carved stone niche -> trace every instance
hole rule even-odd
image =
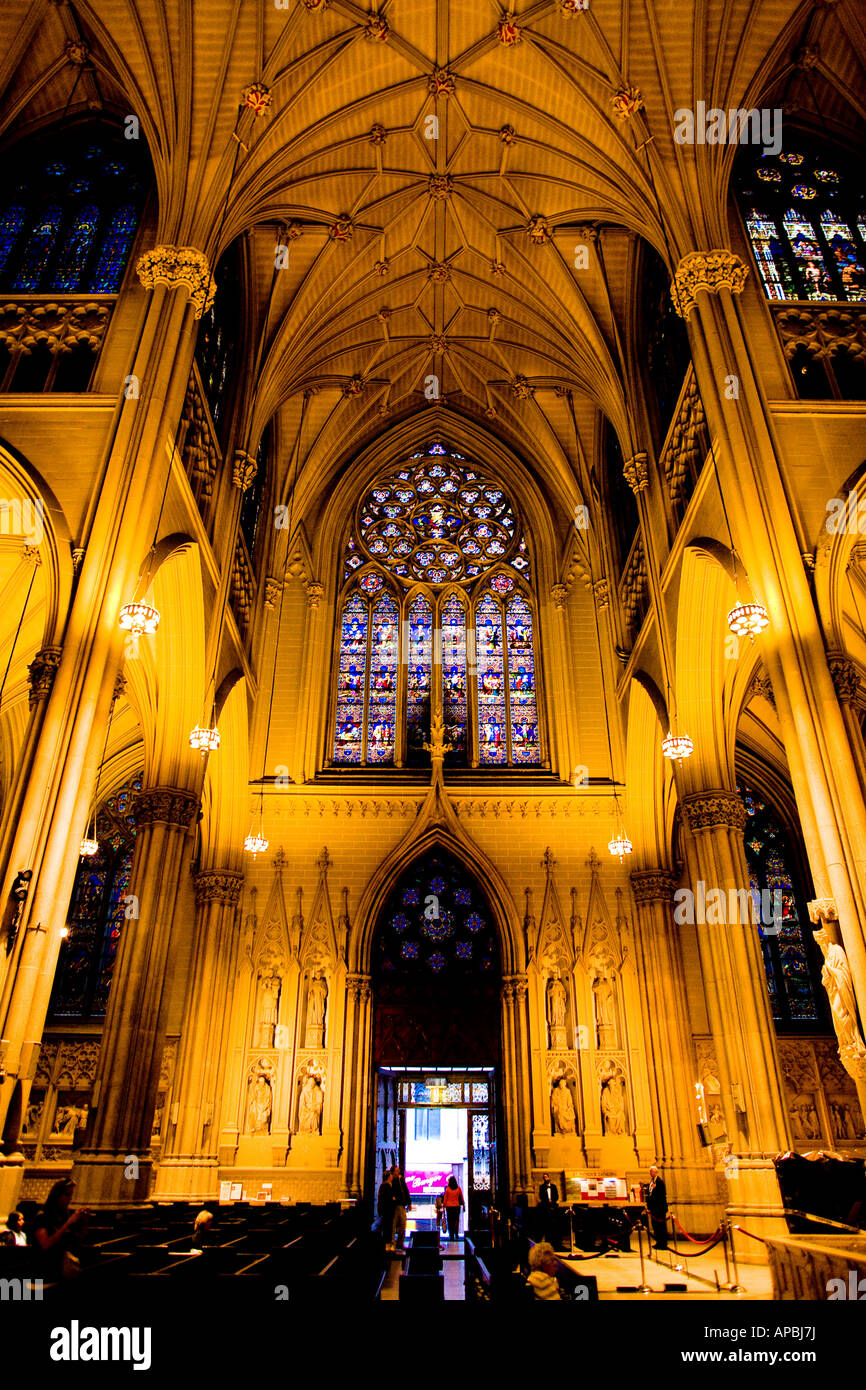
[[[548,1080],[550,1096],[550,1126],[553,1135],[576,1139],[579,1130],[578,1113],[576,1098],[578,1091],[576,1074],[573,1064],[564,1058],[552,1059],[548,1060]]]
[[[274,1110],[277,1075],[277,1068],[273,1060],[265,1056],[259,1056],[248,1066],[244,1108],[243,1127],[244,1132],[254,1137],[271,1134],[274,1122]]]
[[[624,1065],[612,1059],[598,1062],[597,1069],[603,1135],[623,1137],[628,1135],[630,1131],[628,1100],[628,1084]]]

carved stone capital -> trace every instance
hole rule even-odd
[[[254,456],[243,450],[238,449],[235,454],[232,473],[234,485],[243,492],[250,486],[255,479],[257,472],[257,463]]]
[[[215,287],[206,256],[196,248],[164,245],[144,253],[139,259],[136,266],[138,276],[143,288],[150,290],[161,284],[171,290],[184,289],[195,306],[195,318],[199,319],[212,306],[215,296]]]
[[[283,583],[282,579],[274,576],[267,576],[265,583],[265,596],[264,601],[267,608],[271,610],[275,609],[283,591]]]
[[[776,708],[775,697],[770,679],[766,672],[761,669],[754,674],[747,693],[748,698],[759,696],[767,701],[774,709]]]
[[[693,831],[720,828],[744,830],[747,818],[746,808],[737,792],[721,789],[713,792],[690,794],[682,799],[683,810],[687,818],[689,826]]]
[[[640,452],[635,454],[623,464],[623,475],[630,488],[636,495],[648,489],[649,483],[647,456],[646,452]]]
[[[554,606],[558,611],[562,611],[565,607],[568,595],[566,587],[562,584],[556,584],[551,587],[550,596]]]
[[[310,609],[314,611],[318,609],[322,598],[324,594],[324,585],[321,581],[310,580],[306,588],[307,604]]]
[[[850,702],[858,700],[861,695],[861,681],[858,669],[855,663],[849,659],[842,656],[829,656],[828,664],[835,691],[840,701]]]
[[[624,86],[618,89],[611,101],[611,108],[614,115],[617,119],[625,121],[631,118],[644,108],[644,102],[640,90],[635,86]]]
[[[669,871],[661,869],[635,870],[630,876],[634,897],[637,904],[641,905],[657,902],[671,903],[676,887],[676,879]]]
[[[828,921],[838,922],[838,909],[834,897],[816,899],[807,903],[810,921],[814,925],[822,925]]]
[[[243,883],[243,874],[235,871],[204,870],[194,875],[194,885],[196,902],[199,907],[214,902],[223,903],[233,907],[237,905]]]
[[[592,590],[598,610],[606,609],[609,605],[610,601],[610,585],[608,580],[605,578],[593,582]]]
[[[133,814],[137,828],[159,823],[185,830],[189,828],[198,809],[199,799],[193,792],[167,787],[158,787],[141,791],[136,798],[133,808]]]
[[[29,697],[29,706],[31,711],[39,701],[47,698],[52,688],[54,679],[61,659],[62,651],[61,646],[46,646],[39,651],[28,667]]]
[[[715,294],[727,289],[732,294],[741,294],[749,272],[747,267],[738,256],[729,250],[722,248],[704,252],[694,251],[684,256],[677,267],[671,289],[671,295],[675,310],[682,318],[688,318],[697,301],[697,294],[703,291]]]
[[[371,976],[363,973],[351,973],[346,976],[346,987],[350,999],[357,1003],[367,1002],[371,996]]]

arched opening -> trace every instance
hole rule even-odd
[[[505,1181],[497,1138],[501,1130],[500,950],[496,922],[487,896],[477,878],[441,845],[427,850],[398,877],[380,914],[373,943],[373,1061],[376,1083],[376,1123],[371,1132],[371,1182],[378,1184],[384,1171],[396,1161],[406,1175],[417,1224],[435,1223],[434,1200],[453,1172],[465,1196],[467,1221],[476,1225]]]

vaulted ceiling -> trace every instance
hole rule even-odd
[[[632,390],[638,237],[647,238],[671,265],[693,247],[727,244],[727,187],[735,148],[676,145],[673,112],[701,100],[726,108],[764,101],[831,130],[862,116],[864,30],[856,0],[588,0],[588,9],[572,13],[574,0],[518,0],[509,10],[488,0],[386,0],[376,9],[339,0],[31,0],[6,0],[0,19],[6,138],[91,107],[138,116],[157,176],[158,242],[200,246],[212,260],[241,235],[247,235],[255,338],[265,341],[247,404],[256,434],[276,414],[281,435],[315,471],[315,486],[325,490],[343,463],[391,423],[424,410],[437,420],[472,418],[533,462],[565,509],[583,493],[598,409],[612,418],[625,448],[636,447]],[[270,103],[262,116],[239,110],[242,91],[256,81],[267,87]],[[633,115],[617,116],[613,101],[635,87],[643,104]],[[288,248],[288,264],[274,276],[278,227]]]

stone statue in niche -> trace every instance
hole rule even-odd
[[[821,979],[830,1003],[833,1023],[839,1045],[840,1056],[847,1069],[852,1063],[859,1069],[866,1064],[866,1048],[857,1022],[857,1008],[850,966],[846,953],[842,945],[832,940],[827,928],[814,933],[815,940],[820,947],[824,957]]]
[[[554,1080],[551,1097],[554,1130],[554,1134],[576,1134],[576,1117],[572,1097],[565,1077],[560,1077]]]
[[[626,1135],[628,1131],[628,1123],[625,1099],[625,1078],[615,1065],[611,1064],[601,1075],[601,1091],[600,1095],[603,1131],[606,1135]]]
[[[549,1045],[551,1050],[565,1049],[568,1045],[567,1038],[567,993],[564,985],[557,974],[549,981],[547,996],[547,1006],[549,1029]]]
[[[281,986],[280,977],[274,973],[261,978],[260,987],[260,1004],[256,1046],[268,1050],[274,1048]]]
[[[596,1043],[599,1049],[614,1049],[620,1046],[617,1012],[616,987],[613,971],[613,962],[605,954],[599,953],[592,958],[594,973],[592,985],[596,1030]]]
[[[309,984],[305,1043],[305,1047],[320,1047],[324,1045],[324,1028],[327,991],[327,987],[324,977],[318,972],[312,976]]]
[[[320,1134],[324,1095],[321,1077],[313,1071],[307,1071],[302,1081],[298,1115],[298,1132],[306,1134]]]
[[[273,1093],[270,1071],[265,1069],[260,1063],[250,1077],[250,1093],[247,1110],[248,1126],[250,1135],[265,1134],[270,1132],[273,1107]]]

